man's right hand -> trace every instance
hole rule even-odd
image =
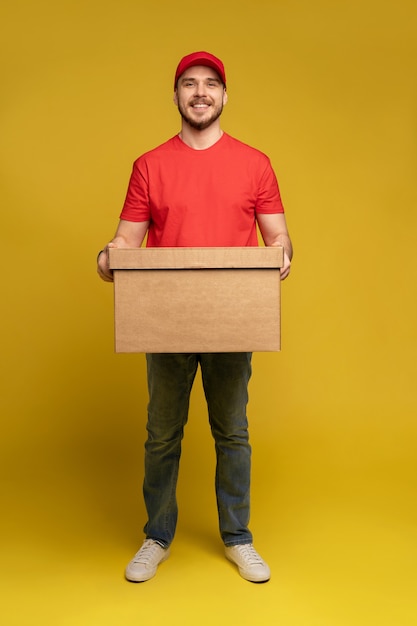
[[[107,282],[113,282],[113,272],[109,266],[109,248],[140,248],[147,232],[149,225],[149,221],[143,222],[133,222],[120,220],[116,234],[112,241],[106,245],[100,253],[97,259],[97,271],[101,279]]]
[[[113,282],[113,272],[109,266],[109,248],[117,248],[117,245],[113,243],[108,243],[105,247],[100,253],[97,259],[97,272],[101,279],[107,282]]]

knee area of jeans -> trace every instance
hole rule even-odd
[[[171,423],[162,416],[150,416],[146,427],[148,435],[148,441],[150,442],[154,441],[169,442],[183,439],[184,434],[184,429],[186,424],[186,420],[182,421],[176,421],[175,423]]]
[[[216,441],[221,441],[233,443],[243,443],[249,441],[249,432],[247,424],[242,424],[241,426],[237,426],[233,429],[220,429],[219,427],[212,425],[211,430],[213,436]]]

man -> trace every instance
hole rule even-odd
[[[292,251],[277,181],[269,160],[264,154],[232,138],[221,130],[220,117],[227,98],[225,70],[221,60],[206,52],[196,52],[184,57],[177,67],[174,85],[174,100],[182,117],[180,134],[135,160],[126,198],[115,237],[98,255],[98,272],[103,280],[113,281],[108,261],[108,249],[140,247],[146,235],[149,247],[207,247],[258,246],[256,225],[258,225],[266,246],[283,246],[285,256],[280,278],[285,280],[290,270]],[[217,464],[215,481],[220,533],[225,546],[226,557],[237,565],[242,577],[253,582],[266,582],[270,577],[269,567],[256,551],[249,528],[250,448],[246,410],[248,398],[247,388],[251,373],[251,353],[208,353],[204,354],[146,354],[149,397],[143,492],[148,516],[144,530],[146,538],[141,548],[126,568],[126,579],[136,582],[148,580],[156,573],[158,565],[168,557],[177,522],[176,488],[183,432],[188,417],[189,397],[197,369],[200,364],[211,429],[215,442]]]

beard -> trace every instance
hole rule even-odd
[[[197,130],[203,130],[207,128],[217,120],[220,116],[222,112],[223,108],[223,103],[217,106],[211,105],[211,108],[208,110],[211,112],[209,116],[201,120],[195,119],[187,114],[186,108],[179,102],[178,107],[179,112],[184,122],[185,122],[191,127]]]

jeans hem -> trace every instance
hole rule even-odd
[[[160,545],[160,547],[166,550],[167,549],[170,547],[170,544],[168,544],[160,539],[150,536],[146,536],[147,541],[149,539]]]
[[[251,544],[251,546],[253,542],[252,539],[249,538],[244,540],[239,541],[235,541],[231,543],[224,543],[225,547],[228,548],[240,545],[244,545]]]

